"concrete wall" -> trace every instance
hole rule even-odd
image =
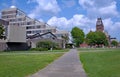
[[[26,42],[26,27],[18,26],[11,25],[9,26],[8,27],[8,36],[7,39],[8,37],[8,42]]]
[[[0,51],[3,51],[7,49],[7,47],[6,40],[0,39]]]

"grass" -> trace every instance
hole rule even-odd
[[[57,58],[61,56],[63,53],[58,53],[50,54],[48,53],[44,54],[45,53],[41,54],[34,53],[36,54],[28,53],[30,54],[25,53],[19,54],[21,53],[13,53],[15,52],[11,53],[7,53],[8,52],[4,53],[0,53],[0,77],[25,77],[30,75],[45,67],[46,66]]]
[[[30,50],[24,51],[0,51],[0,55],[2,53],[47,53],[51,52],[49,53],[54,52],[68,52],[70,50],[68,49],[63,49],[59,50],[54,50],[50,51],[52,50],[44,51],[28,51]]]
[[[120,51],[120,48],[78,48],[78,51],[83,52],[90,52],[103,51],[103,52],[106,51],[115,51],[113,50],[118,51]]]
[[[68,49],[62,49],[60,50],[51,50],[53,51],[49,50],[49,52],[68,52],[70,50]]]
[[[94,49],[89,49],[89,51],[85,52],[84,51],[88,50],[86,49],[81,49],[83,50],[78,49],[83,52],[80,52],[80,59],[86,72],[88,75],[88,77],[120,77],[120,49],[96,49],[98,50]],[[101,51],[103,52],[100,52]]]

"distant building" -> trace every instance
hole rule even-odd
[[[81,49],[82,48],[86,48],[90,46],[89,45],[85,43],[84,43],[80,44]]]
[[[96,31],[99,31],[104,32],[107,38],[109,46],[111,46],[111,41],[116,40],[118,40],[116,38],[112,38],[108,33],[108,32],[104,30],[104,25],[101,18],[98,18],[96,22]]]
[[[104,25],[101,18],[98,18],[96,24],[96,31],[99,31],[103,32],[104,30]]]

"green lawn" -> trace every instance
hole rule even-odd
[[[120,49],[96,49],[98,50],[94,49],[90,50],[92,49],[84,49],[80,50],[80,49],[78,50],[83,52],[80,52],[80,59],[82,63],[84,68],[88,75],[88,77],[120,77]]]
[[[14,52],[12,53],[0,53],[0,77],[25,77],[30,75],[36,72],[46,66],[54,60],[62,55],[64,53],[51,53],[53,54],[49,53],[44,53],[46,54],[42,53],[23,53],[22,51],[22,54],[18,53],[14,53]]]
[[[59,50],[54,50],[50,51],[52,50],[44,51],[33,51],[29,50],[25,51],[0,51],[0,55],[2,53],[45,53],[58,52],[68,52],[70,50],[68,49],[63,49]]]

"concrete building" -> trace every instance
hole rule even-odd
[[[9,26],[13,25],[17,26],[21,26],[26,27],[26,32],[27,36],[30,36],[35,34],[38,33],[43,34],[41,33],[51,32],[57,36],[57,37],[61,38],[61,36],[63,36],[67,35],[68,37],[68,32],[64,31],[58,31],[56,28],[49,25],[47,23],[41,22],[35,19],[33,19],[27,16],[24,12],[19,9],[15,7],[13,7],[6,9],[2,10],[1,14],[1,18],[6,21],[9,21]]]
[[[10,26],[8,26],[8,34],[7,38],[8,42],[26,42],[26,28],[24,27],[12,25]]]
[[[35,44],[39,41],[44,40],[44,39],[59,43],[61,45],[60,47],[64,48],[65,43],[65,42],[62,41],[66,40],[61,37],[63,36],[67,36],[68,38],[69,34],[67,31],[62,31],[55,28],[57,27],[53,27],[47,24],[48,23],[41,22],[35,19],[33,19],[27,16],[24,12],[19,9],[15,7],[13,7],[6,9],[2,10],[1,14],[1,18],[0,23],[3,24],[4,28],[5,28],[5,32],[6,40],[4,43],[6,43],[6,45],[7,49],[14,50],[18,49],[21,50],[26,49],[28,48],[27,43],[30,42],[31,42],[33,46],[30,46],[34,48],[35,47],[34,44]],[[37,34],[42,35],[44,36],[41,36],[45,38],[39,38],[39,36],[35,38],[30,38],[28,37],[32,37]],[[52,37],[51,36],[52,33],[52,36],[54,36],[57,38],[51,40]],[[51,34],[50,34],[46,34],[50,32],[51,33]],[[60,43],[64,43],[64,44],[62,44]],[[3,47],[2,44],[1,47]]]
[[[0,40],[0,51],[5,50],[23,50],[27,49],[27,46],[26,41],[27,43],[26,38],[26,28],[24,27],[11,25],[11,26],[6,25],[7,27],[4,28],[5,30],[4,38],[3,36]],[[5,26],[5,25],[1,25],[4,26]]]

